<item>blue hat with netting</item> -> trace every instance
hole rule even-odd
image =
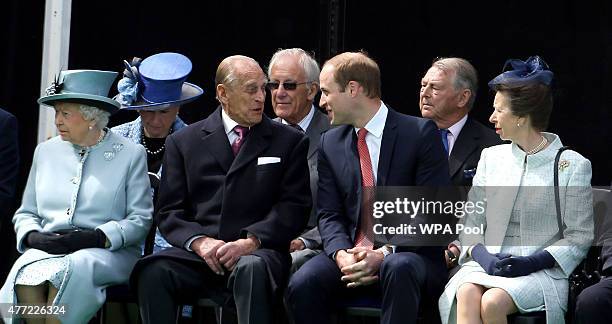
[[[527,85],[536,83],[540,83],[549,86],[554,78],[554,74],[550,70],[548,65],[543,59],[538,56],[532,56],[524,61],[517,59],[510,59],[505,62],[503,72],[497,76],[488,83],[489,87],[493,89],[498,85],[502,85],[512,87]]]

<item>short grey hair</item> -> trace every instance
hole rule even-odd
[[[86,121],[95,121],[96,126],[100,129],[104,128],[108,125],[110,113],[106,111],[96,107],[80,104],[79,109],[81,114]]]
[[[217,68],[215,76],[215,88],[221,84],[234,88],[236,85],[235,83],[239,80],[240,76],[236,73],[238,62],[243,62],[246,64],[250,64],[261,68],[258,62],[254,59],[250,57],[242,55],[235,55],[224,58]],[[215,97],[220,103],[220,100],[217,93],[215,89]]]
[[[447,72],[451,71],[454,72],[454,87],[457,91],[465,89],[469,89],[471,91],[471,95],[467,105],[468,105],[468,110],[471,110],[475,102],[478,86],[478,79],[477,72],[473,65],[468,61],[462,58],[454,57],[447,58],[441,58],[437,59],[432,63],[432,67],[436,67],[443,71]]]
[[[306,75],[307,79],[307,82],[313,83],[313,82],[318,84],[319,80],[320,69],[319,65],[315,59],[314,59],[313,55],[300,48],[292,48],[288,49],[278,49],[273,55],[268,65],[268,77],[271,73],[271,69],[279,58],[284,57],[290,56],[294,56],[298,57],[298,61]]]
[[[234,86],[234,84],[239,77],[236,72],[236,62],[242,61],[248,63],[259,66],[259,63],[254,59],[250,57],[242,55],[234,55],[224,59],[219,65],[216,72],[215,79],[215,86],[221,84],[229,85]]]

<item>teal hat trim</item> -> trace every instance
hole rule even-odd
[[[120,104],[116,101],[108,97],[109,91],[116,78],[118,73],[110,71],[86,70],[68,70],[61,71],[56,81],[53,82],[51,86],[46,89],[46,95],[42,96],[37,102],[44,105],[53,106],[58,102],[70,102],[88,105],[102,109],[112,114],[119,110]]]

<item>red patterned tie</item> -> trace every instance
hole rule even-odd
[[[233,142],[231,146],[233,152],[235,156],[237,155],[242,145],[245,140],[246,134],[248,132],[248,128],[243,126],[237,125],[236,125],[233,130],[238,136],[238,138]]]
[[[375,186],[371,160],[368,148],[365,139],[367,132],[366,128],[361,128],[358,132],[358,149],[362,179],[362,203],[360,215],[359,229],[356,236],[355,245],[357,247],[365,247],[369,249],[373,249],[372,234],[371,209],[374,186]]]

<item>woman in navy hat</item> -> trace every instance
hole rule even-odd
[[[140,256],[140,246],[152,222],[152,203],[144,149],[109,131],[106,127],[110,114],[119,110],[119,103],[107,97],[110,88],[116,77],[116,72],[85,70],[61,71],[58,79],[37,102],[55,108],[55,124],[60,135],[38,145],[35,151],[31,170],[23,196],[22,204],[13,217],[15,226],[18,250],[23,254],[14,264],[8,277],[0,292],[0,303],[16,303],[49,305],[46,309],[37,311],[48,314],[45,322],[86,323],[105,301],[105,287],[126,282],[135,263]],[[17,317],[16,308],[2,307],[3,317],[7,324]]]
[[[177,116],[180,106],[190,102],[202,95],[203,90],[196,85],[185,81],[192,69],[192,63],[186,56],[176,53],[167,52],[153,55],[141,61],[139,58],[134,58],[131,63],[124,61],[126,68],[123,73],[124,77],[119,81],[118,86],[119,94],[114,98],[120,103],[122,109],[139,111],[140,117],[133,121],[112,128],[112,131],[125,137],[133,142],[144,146],[147,153],[148,172],[161,178],[161,164],[165,149],[165,140],[168,135],[181,129],[187,125]],[[159,233],[156,233],[153,248],[153,252],[170,246]]]
[[[505,64],[511,68],[489,81],[489,87],[496,92],[490,119],[501,138],[513,142],[483,149],[469,198],[473,203],[484,203],[484,211],[467,214],[463,221],[466,228],[485,227],[484,233],[461,233],[459,237],[463,246],[459,261],[462,267],[450,280],[439,300],[440,314],[443,323],[504,323],[508,314],[546,311],[547,323],[563,323],[568,294],[568,277],[586,254],[593,239],[593,215],[591,185],[591,163],[576,151],[564,150],[560,138],[552,133],[545,132],[553,105],[551,86],[553,74],[541,57],[533,56],[524,61],[511,59]],[[558,178],[559,202],[555,199],[554,178]],[[559,163],[554,162],[560,153]]]

